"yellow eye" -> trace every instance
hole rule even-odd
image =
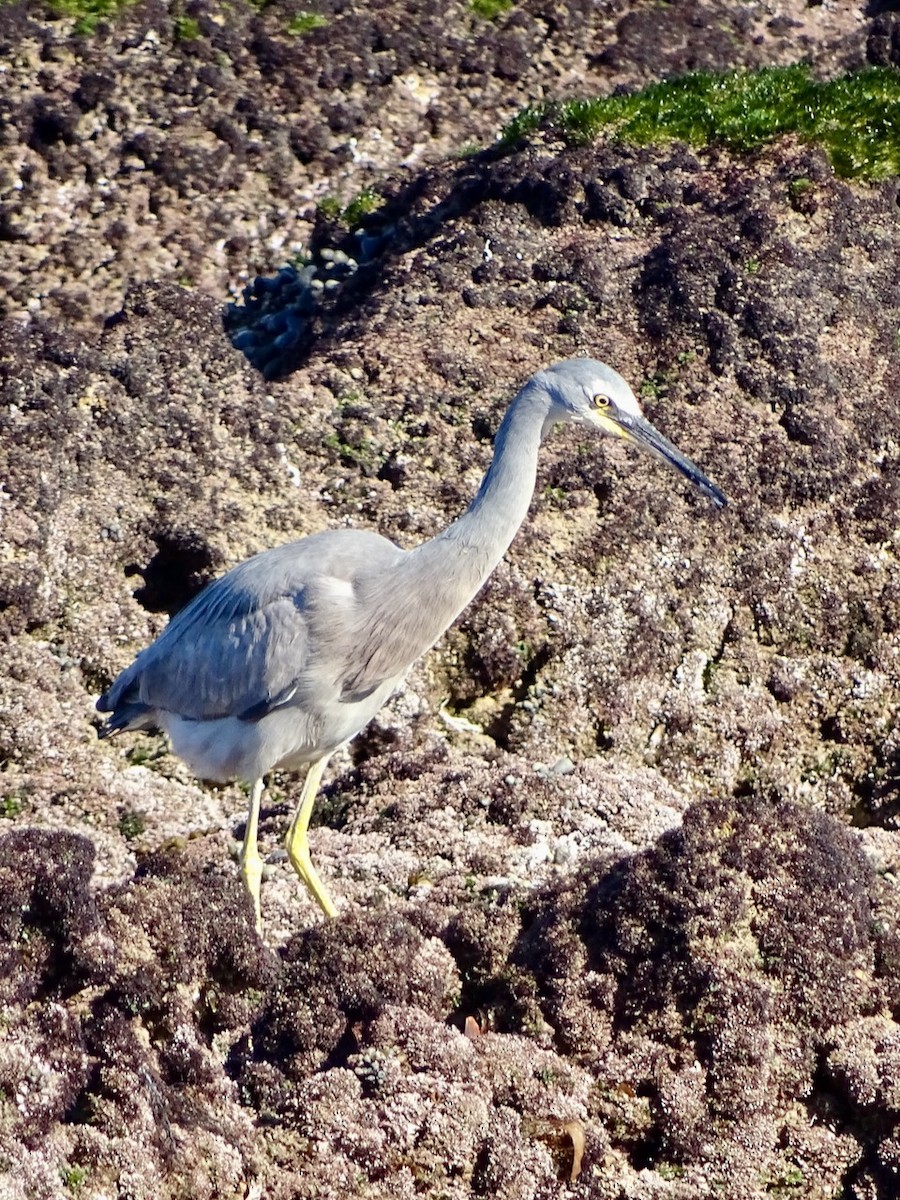
[[[604,409],[608,408],[611,402],[610,397],[602,393],[594,396],[593,401],[594,406],[599,409]]]

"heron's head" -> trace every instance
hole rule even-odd
[[[558,363],[539,374],[538,379],[549,392],[552,400],[551,421],[570,421],[589,425],[601,433],[624,441],[650,453],[687,478],[719,508],[727,503],[725,496],[696,466],[645,419],[634,393],[623,377],[605,364],[586,358],[577,358]]]

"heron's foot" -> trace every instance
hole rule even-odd
[[[312,863],[306,831],[298,829],[293,823],[286,836],[286,847],[289,859],[295,871],[327,917],[332,918],[337,917],[337,910]]]
[[[241,878],[253,904],[257,933],[262,933],[260,892],[263,864],[254,841],[252,847],[244,844],[239,858]]]

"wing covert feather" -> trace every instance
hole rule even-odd
[[[309,636],[302,592],[290,597],[278,597],[262,604],[249,602],[240,609],[219,602],[221,597],[211,596],[209,610],[190,614],[193,619],[171,624],[163,636],[135,661],[140,700],[150,706],[196,720],[239,714],[287,693],[303,670],[309,653]]]
[[[196,596],[118,678],[102,701],[106,712],[123,703],[137,703],[199,721],[231,715],[256,720],[323,675],[318,669],[328,659],[337,667],[348,649],[344,632],[353,627],[356,576],[387,571],[404,553],[380,535],[347,530],[326,532],[262,553],[240,564]]]

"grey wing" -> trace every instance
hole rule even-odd
[[[175,616],[157,640],[144,650],[98,702],[100,711],[113,713],[106,731],[152,725],[154,714],[160,710],[198,721],[230,716],[256,721],[277,706],[302,701],[309,686],[328,688],[328,661],[336,668],[332,686],[340,692],[340,665],[347,651],[347,634],[356,600],[354,581],[359,572],[376,573],[395,564],[404,552],[378,535],[348,530],[323,533],[251,558],[209,586]]]
[[[134,724],[135,717],[160,710],[197,720],[228,716],[258,719],[272,708],[289,700],[309,655],[309,636],[302,592],[289,596],[263,597],[227,586],[233,582],[227,576],[210,586],[170,622],[163,634],[139,655],[97,705],[127,719],[119,724]]]

